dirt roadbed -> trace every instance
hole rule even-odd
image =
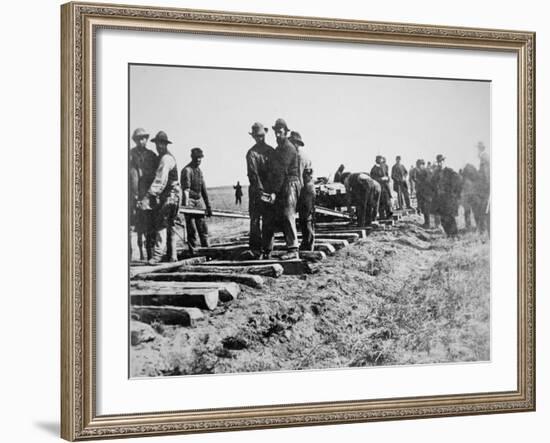
[[[414,216],[391,231],[377,231],[326,259],[317,274],[268,278],[264,289],[243,288],[239,298],[228,304],[219,305],[192,328],[165,325],[160,323],[147,326],[147,340],[130,347],[131,375],[137,377],[246,372],[477,361],[485,361],[490,359],[490,252],[488,239],[475,233],[464,233],[456,240],[448,239],[438,230],[423,230]]]

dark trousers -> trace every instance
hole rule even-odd
[[[143,210],[137,209],[135,213],[135,230],[137,234],[137,242],[140,256],[140,260],[150,260],[153,256],[153,251],[155,244],[155,233],[153,215],[153,211],[149,210]]]
[[[265,223],[265,218],[263,221],[263,216],[265,212],[265,208],[263,206],[261,202],[252,202],[252,200],[249,204],[250,230],[249,239],[249,244],[250,250],[254,253],[259,254],[262,250],[262,223]]]
[[[451,236],[456,236],[458,232],[455,216],[453,215],[441,215],[441,223],[445,232],[448,237]]]
[[[396,191],[398,195],[398,205],[399,209],[402,209],[404,204],[406,205],[406,208],[410,208],[410,201],[409,194],[407,186],[407,183],[403,181],[404,182],[395,182],[395,185]]]
[[[185,218],[187,238],[187,242],[190,249],[194,249],[198,246],[197,237],[200,239],[200,245],[203,247],[209,247],[208,230],[205,215],[191,214],[185,214]]]
[[[381,191],[379,205],[379,219],[384,220],[390,219],[392,215],[391,206],[391,195],[389,187],[385,184],[381,184]]]
[[[235,199],[235,204],[237,205],[241,205],[242,203],[242,197],[240,196],[236,196]]]
[[[417,190],[417,206],[419,210],[423,215],[424,219],[424,225],[427,227],[431,226],[430,225],[430,210],[431,202],[430,198],[426,197],[423,193]]]
[[[272,252],[273,246],[275,232],[282,231],[284,235],[287,249],[289,251],[294,251],[298,250],[298,243],[296,223],[296,214],[298,198],[301,190],[301,183],[297,180],[293,180],[283,184],[284,188],[282,194],[277,197],[275,204],[265,211],[262,230],[262,241],[264,249],[264,253],[268,254]]]
[[[314,218],[313,213],[300,213],[299,218],[300,230],[302,234],[302,240],[300,246],[300,250],[307,251],[313,251],[314,249],[315,236],[314,227]]]

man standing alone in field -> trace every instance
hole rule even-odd
[[[235,204],[240,206],[242,203],[242,198],[243,194],[242,189],[242,185],[241,187],[239,180],[235,186],[234,185],[235,195]]]
[[[189,249],[193,252],[197,245],[197,233],[202,247],[209,247],[208,229],[205,217],[211,217],[212,213],[206,186],[202,171],[200,165],[204,156],[202,149],[196,147],[191,150],[191,162],[184,167],[181,172],[181,183],[183,191],[183,205],[192,209],[196,209],[205,210],[204,213],[195,214],[187,213],[185,215],[187,238]]]
[[[149,262],[151,264],[158,264],[166,253],[168,261],[177,261],[176,241],[174,228],[181,197],[181,189],[178,180],[177,166],[175,158],[168,150],[168,144],[172,143],[164,131],[159,131],[152,141],[156,145],[159,161],[155,176],[146,194],[140,202],[140,208],[145,209],[151,208],[153,212],[153,220],[155,232],[155,242],[153,255]]]
[[[269,145],[265,143],[265,136],[268,131],[263,124],[257,122],[252,125],[251,131],[249,134],[255,140],[255,144],[248,151],[246,155],[247,173],[249,180],[249,211],[250,223],[249,244],[250,250],[245,254],[254,259],[260,258],[263,249],[262,236],[262,227],[266,222],[266,212],[269,208],[267,203],[262,200],[262,196],[266,193],[268,176],[269,175],[268,164],[275,150]]]

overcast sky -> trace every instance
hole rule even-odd
[[[205,153],[202,166],[208,187],[234,184],[238,180],[247,185],[245,153],[255,143],[249,134],[251,126],[256,120],[269,127],[267,143],[275,147],[276,143],[271,127],[278,117],[285,118],[290,129],[300,131],[313,164],[315,175],[330,175],[343,163],[351,172],[370,171],[377,154],[385,155],[391,167],[396,155],[401,155],[407,168],[419,158],[432,162],[439,152],[447,157],[447,165],[457,169],[469,162],[478,166],[476,143],[481,140],[490,148],[490,82],[323,74],[132,65],[130,69],[130,134],[137,127],[144,127],[153,136],[158,130],[165,130],[173,144],[169,148],[175,156],[180,170],[188,163],[190,148],[201,147]],[[154,151],[154,143],[147,146]]]

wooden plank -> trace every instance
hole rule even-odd
[[[233,266],[219,267],[206,263],[202,266],[187,266],[179,268],[178,271],[183,272],[197,272],[201,273],[203,272],[226,273],[249,274],[258,275],[276,278],[282,275],[284,271],[282,266],[278,263],[272,264],[261,264],[247,265],[245,266],[241,264]]]
[[[172,306],[168,307],[160,306],[131,306],[131,318],[146,323],[160,322],[167,325],[175,325],[191,327],[195,326],[197,322],[204,317],[202,313],[199,309],[195,308],[178,307]]]
[[[338,250],[349,246],[349,242],[347,240],[343,239],[327,239],[320,236],[315,239],[316,244],[318,242],[321,244],[327,244],[329,245],[336,250]]]
[[[212,259],[231,259],[237,256],[243,252],[249,249],[247,244],[238,243],[238,244],[229,245],[223,246],[201,247],[196,248],[195,253],[197,255],[205,256]],[[185,250],[182,254],[190,254],[190,251]]]
[[[331,245],[326,242],[321,243],[316,240],[314,244],[314,251],[319,251],[324,253],[327,255],[332,255],[335,253],[335,249]],[[287,248],[286,243],[278,242],[274,242],[274,243],[273,247],[274,251],[287,251]]]
[[[369,226],[370,227],[354,228],[356,229],[351,228],[341,229],[319,229],[315,231],[317,237],[323,237],[324,234],[330,234],[334,233],[341,234],[358,234],[360,239],[366,239],[368,232],[372,231],[373,227]]]
[[[336,239],[334,240],[342,239],[346,240],[351,243],[359,239],[360,238],[359,234],[355,233],[346,233],[332,232],[328,233],[324,233],[318,235],[316,239],[318,242],[318,238],[327,239]],[[283,238],[282,234],[277,234],[275,239],[281,239]],[[298,237],[301,238],[301,236]]]
[[[216,289],[218,292],[220,301],[225,302],[231,301],[238,298],[241,290],[239,284],[232,282],[179,282],[169,281],[165,282],[141,280],[135,280],[130,282],[130,293],[133,293],[134,289],[141,290],[145,290],[150,292],[159,291],[174,291],[178,292],[186,290],[201,289]]]
[[[350,217],[350,216],[342,212],[330,209],[319,206],[315,206],[315,213],[327,216],[331,216],[336,218],[340,218],[348,220],[352,219]]]
[[[326,254],[321,251],[299,251],[300,259],[305,260],[309,262],[318,262],[326,259]],[[285,250],[277,251],[272,251],[272,258],[278,258],[282,256],[282,255],[286,253],[286,247]]]
[[[249,219],[249,215],[244,212],[233,211],[221,210],[217,210],[213,209],[212,212],[212,216],[217,217],[232,218]],[[181,207],[179,212],[183,214],[191,214],[204,215],[206,210],[202,209],[198,209],[185,207]]]
[[[348,228],[353,227],[353,226],[350,221],[333,221],[329,222],[315,222],[315,229],[332,228],[330,229],[339,228],[345,229]]]
[[[215,282],[234,282],[246,285],[251,287],[258,288],[262,287],[264,283],[262,276],[247,274],[235,274],[213,273],[174,272],[170,273],[157,273],[139,274],[136,278],[141,280],[162,281],[176,281]]]
[[[138,275],[143,273],[158,272],[168,272],[172,270],[180,267],[187,264],[191,265],[203,263],[208,259],[204,256],[194,256],[196,257],[189,258],[175,262],[164,263],[160,263],[157,265],[153,265],[130,267],[130,278],[133,278]]]
[[[243,261],[221,260],[217,260],[209,262],[204,265],[205,268],[214,266],[219,267],[249,266],[261,264],[277,264],[283,267],[285,275],[293,275],[310,274],[316,271],[316,267],[307,261],[299,259],[289,260],[283,260],[271,259],[269,260],[251,260]]]
[[[219,299],[219,292],[217,288],[199,289],[186,289],[182,290],[177,288],[149,289],[136,289],[134,288],[130,290],[130,302],[132,306],[140,305],[151,306],[164,306],[166,305],[184,307],[192,307],[209,310],[213,310],[217,307]]]

